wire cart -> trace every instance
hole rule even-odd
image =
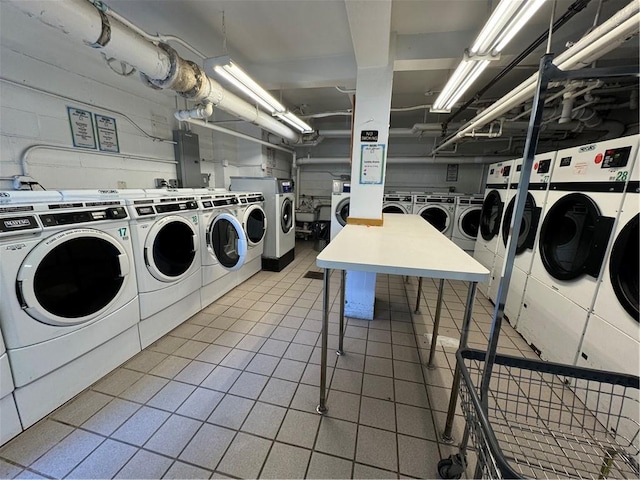
[[[440,461],[439,473],[446,478],[461,472],[453,466],[457,461],[464,470],[469,436],[474,446],[477,459],[475,478],[636,478],[640,476],[638,461],[640,456],[639,389],[640,378],[631,375],[617,374],[541,361],[501,355],[495,357],[492,379],[485,395],[481,398],[480,387],[486,352],[472,349],[462,349],[457,352],[457,360],[460,367],[460,400],[467,425],[459,453],[454,460],[450,458]]]

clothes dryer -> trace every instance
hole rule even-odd
[[[264,250],[262,260],[262,268],[271,271],[280,271],[295,259],[295,197],[293,181],[289,179],[284,179],[269,177],[231,177],[231,190],[236,191],[245,191],[261,192],[265,198],[264,208],[267,215],[267,220],[269,227],[264,242]]]
[[[201,307],[200,295],[201,279],[201,261],[199,223],[197,198],[191,191],[147,190],[143,198],[127,199],[128,208],[131,218],[131,229],[140,301],[140,338],[143,349],[199,311]]]
[[[333,182],[331,206],[331,227],[330,238],[332,241],[347,223],[347,219],[349,215],[350,203],[350,181],[334,180]]]
[[[268,227],[266,213],[264,209],[264,195],[260,192],[251,192],[249,193],[238,193],[238,218],[241,222],[247,242],[247,254],[243,265],[237,272],[239,284],[248,279],[262,269],[262,256],[264,249],[264,241]]]
[[[640,178],[640,162],[637,153],[630,179],[627,185],[621,211],[614,231],[612,247],[599,285],[593,310],[590,316],[577,360],[578,365],[609,371],[638,374],[638,360],[640,356],[639,280],[640,276],[639,266]]]
[[[501,223],[504,211],[504,205],[509,185],[509,181],[514,160],[491,164],[489,168],[480,218],[479,233],[474,249],[474,258],[491,272],[493,270]],[[491,275],[486,281],[479,283],[478,288],[488,298],[491,281]]]
[[[239,284],[239,278],[236,272],[243,266],[247,253],[247,239],[241,222],[238,218],[238,198],[236,194],[229,192],[212,192],[211,194],[199,197],[200,237],[202,255],[201,304],[203,309]]]
[[[392,213],[409,214],[413,213],[413,196],[411,192],[390,192],[383,195],[382,213]]]
[[[462,195],[455,197],[455,211],[451,237],[453,242],[472,256],[479,231],[480,216],[483,202],[483,196],[468,196]]]
[[[15,389],[5,345],[1,333],[0,335],[0,431],[0,446],[4,444],[23,430],[19,416],[13,393]]]
[[[599,279],[603,273],[606,254],[615,220],[622,204],[623,194],[637,149],[637,136],[616,139],[560,151],[558,151],[547,198],[547,205],[540,230],[537,253],[534,257],[517,326],[517,330],[540,351],[543,359],[569,364],[574,363],[585,328],[589,311],[592,307]]]
[[[413,197],[413,208],[412,213],[419,215],[426,221],[427,221],[448,238],[451,238],[452,234],[455,217],[455,197],[446,195],[432,194],[415,194]]]
[[[3,296],[0,306],[0,322],[16,388],[14,394],[23,427],[28,427],[141,350],[138,333],[139,307],[128,214],[124,200],[84,192],[81,199],[72,193],[46,192],[0,192],[0,248],[1,252],[0,285]]]

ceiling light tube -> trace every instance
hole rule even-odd
[[[494,42],[497,37],[523,2],[520,0],[502,0],[498,5],[476,39],[470,51],[473,54],[480,52],[486,52]]]
[[[471,70],[475,64],[475,62],[470,60],[462,60],[453,74],[434,103],[432,109],[435,110],[440,110],[447,102],[451,94],[457,87],[463,79]]]
[[[231,61],[226,65],[221,66],[226,72],[232,76],[238,81],[243,84],[256,95],[271,106],[273,110],[280,112],[285,112],[286,110],[284,106],[276,100],[276,99],[260,86],[241,69]]]
[[[523,27],[544,3],[544,0],[533,0],[523,7],[518,14],[507,27],[506,31],[500,38],[494,50],[499,53],[509,42]]]
[[[303,133],[313,132],[313,128],[312,128],[307,124],[301,120],[291,112],[287,112],[277,116],[295,128],[299,130]]]
[[[450,110],[453,106],[465,92],[477,79],[480,75],[486,68],[490,62],[489,60],[484,60],[477,63],[474,69],[467,77],[452,96],[445,106],[445,110]]]
[[[276,110],[248,87],[241,82],[229,73],[221,66],[217,65],[214,69],[216,73],[239,89],[244,93],[255,101],[268,111],[269,113],[273,114]]]

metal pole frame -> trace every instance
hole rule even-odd
[[[336,352],[337,355],[340,356],[344,355],[344,349],[343,345],[344,339],[344,320],[345,300],[346,278],[346,270],[342,270],[341,273],[340,301],[339,338],[339,346]]]
[[[329,300],[329,289],[330,269],[325,268],[323,278],[323,319],[321,339],[321,367],[320,394],[319,403],[316,408],[317,413],[323,415],[327,413],[328,409],[326,405],[326,391],[327,369],[327,356],[328,336]]]
[[[439,288],[437,300],[436,310],[433,329],[428,364],[428,368],[435,368],[434,362],[437,345],[437,341],[439,328],[444,288],[445,280],[441,279],[439,284]]]

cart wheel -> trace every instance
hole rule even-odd
[[[452,455],[448,458],[440,460],[438,463],[438,473],[441,479],[460,479],[464,470],[464,463],[461,458],[459,454],[455,454],[457,455]]]

